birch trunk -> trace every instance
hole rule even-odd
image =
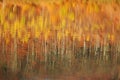
[[[17,69],[17,38],[15,36],[14,40],[14,44],[13,42],[14,48],[13,54],[14,52],[13,57],[14,55],[13,60],[13,71],[16,71]]]

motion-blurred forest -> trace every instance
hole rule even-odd
[[[120,0],[0,0],[0,80],[119,80],[120,78]]]

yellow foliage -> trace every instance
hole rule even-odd
[[[98,12],[99,10],[99,9],[98,5],[94,3],[93,5],[93,3],[89,3],[87,6],[87,12],[89,13]]]
[[[39,38],[40,35],[39,31],[35,31],[35,37],[38,38]]]
[[[35,26],[35,37],[38,38],[39,38],[40,34],[40,27],[39,26]]]
[[[35,24],[35,20],[36,19],[32,18],[31,25],[31,27],[33,27],[37,24]]]
[[[4,22],[4,24],[3,31],[6,32],[9,30],[9,26],[10,27],[8,22]]]
[[[93,9],[93,7],[91,3],[90,2],[87,6],[87,11],[88,13],[92,13]]]
[[[5,15],[1,9],[0,18],[1,25],[2,24],[4,24],[5,19]]]
[[[87,35],[86,37],[86,41],[90,41],[90,35]]]
[[[62,39],[64,34],[62,32],[58,32],[57,35],[57,39],[60,40]]]
[[[43,17],[41,15],[38,19],[39,25],[41,30],[43,30]]]
[[[107,36],[109,40],[111,36],[108,32],[108,35]]]
[[[30,35],[31,34],[27,33],[25,34],[24,34],[23,38],[20,40],[24,43],[27,43],[30,37]]]
[[[115,40],[115,35],[113,34],[108,33],[107,38],[108,36],[108,40],[113,41]]]
[[[65,18],[66,15],[67,17],[68,7],[69,6],[64,5],[60,8],[60,14],[61,18]]]
[[[111,34],[111,41],[114,41],[115,39],[115,38],[114,34]]]
[[[65,19],[63,19],[60,27],[63,28],[66,26],[66,23]]]
[[[68,18],[72,21],[74,21],[75,17],[74,13],[72,12],[71,11],[68,15]]]
[[[75,39],[79,36],[78,35],[77,33],[73,33],[73,39]]]
[[[92,15],[89,13],[94,13],[99,12],[99,6],[96,4],[91,2],[87,3],[87,2],[84,4],[80,3],[81,5],[79,6],[79,0],[66,0],[60,3],[43,3],[43,5],[35,5],[33,4],[21,6],[23,7],[21,8],[23,12],[22,17],[20,13],[20,18],[18,19],[17,20],[17,15],[19,15],[19,14],[16,15],[17,10],[13,12],[10,10],[6,8],[7,12],[2,11],[2,8],[0,11],[0,35],[3,31],[5,38],[8,32],[9,34],[9,31],[12,37],[13,38],[18,38],[24,43],[25,43],[29,40],[30,36],[37,38],[38,38],[41,36],[41,32],[43,32],[43,37],[44,35],[45,40],[49,40],[48,39],[51,34],[54,38],[55,36],[54,30],[60,31],[57,34],[57,39],[61,40],[63,38],[67,36],[69,37],[69,34],[73,36],[72,37],[73,39],[77,39],[76,38],[80,40],[83,37],[79,36],[83,33],[79,34],[80,30],[76,30],[80,28],[83,30],[84,34],[84,38],[86,41],[90,41],[90,35],[85,35],[88,34],[84,32],[88,32],[89,34],[90,28],[92,28],[91,29],[93,33],[99,31],[99,29],[103,31],[100,32],[104,31],[105,26],[104,24],[108,23],[109,21],[107,22],[107,19],[105,19],[105,23],[99,20],[101,20],[105,15],[106,17],[108,16],[103,14],[106,14],[103,8],[103,12],[101,9],[101,15],[102,17],[100,18],[99,14],[95,14],[93,21],[84,23],[84,21],[88,19],[88,18],[92,20],[90,16]],[[115,36],[116,35],[108,33],[110,34],[107,34],[107,38],[112,41],[115,40]],[[35,13],[37,9],[35,8],[40,8],[41,11],[40,15],[34,15],[37,13]],[[74,10],[76,13],[78,10],[78,20],[75,16]],[[116,26],[115,24],[117,30],[120,30],[120,26]],[[91,27],[89,28],[86,24],[89,24],[93,26]],[[9,42],[9,38],[6,38],[6,42],[8,43]],[[75,20],[75,17],[77,22],[70,22]],[[53,30],[53,33],[49,31],[51,30],[49,29]],[[85,14],[83,14],[81,12],[82,10]],[[54,12],[57,10],[58,8],[58,12]],[[103,24],[102,26],[98,24]],[[81,27],[76,27],[80,25]],[[69,29],[70,27],[71,31]],[[104,32],[107,33],[107,32],[108,31]],[[76,9],[79,8],[81,9]],[[1,27],[2,25],[2,29]],[[30,34],[31,32],[31,36]],[[117,11],[117,8],[116,9]],[[43,14],[44,13],[46,14]],[[86,14],[87,13],[89,14]],[[80,24],[79,23],[80,21]],[[98,33],[99,35],[99,32]]]
[[[24,26],[25,24],[25,16],[22,16],[21,19],[21,25]]]
[[[21,39],[22,38],[21,31],[18,31],[17,34],[19,39]]]
[[[99,8],[97,4],[94,3],[94,12],[99,12]]]
[[[69,32],[67,29],[65,32],[65,36],[68,36]]]
[[[11,11],[9,14],[9,18],[12,19],[14,18],[14,15]]]
[[[44,33],[45,40],[47,40],[50,33],[49,29],[48,31],[47,29]]]
[[[97,24],[93,24],[92,29],[91,27],[92,31],[94,31],[101,29],[99,28],[101,27]]]
[[[84,28],[85,31],[89,31],[89,29],[86,25]]]

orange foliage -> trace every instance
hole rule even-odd
[[[24,43],[28,43],[29,39],[34,38],[40,39],[41,36],[45,36],[42,38],[49,41],[50,38],[48,37],[55,37],[55,34],[57,34],[57,39],[60,40],[67,36],[69,37],[70,35],[73,39],[77,39],[81,42],[83,39],[83,43],[85,41],[89,42],[94,43],[92,40],[96,41],[97,39],[98,38],[94,35],[98,35],[99,38],[101,42],[102,45],[106,34],[112,43],[115,42],[117,32],[116,34],[115,32],[116,30],[119,31],[119,26],[116,25],[119,25],[120,23],[120,18],[119,14],[120,10],[118,7],[120,7],[116,4],[111,3],[105,4],[99,4],[95,2],[92,2],[88,1],[87,3],[83,1],[75,0],[65,0],[63,1],[58,1],[60,2],[55,1],[51,2],[44,2],[44,1],[38,4],[29,4],[29,3],[25,5],[19,4],[15,5],[11,3],[8,4],[5,9],[7,11],[1,10],[2,11],[0,12],[4,12],[4,17],[2,16],[3,14],[1,13],[0,14],[1,21],[0,25],[4,25],[2,30],[2,27],[0,30],[1,31],[3,30],[5,34],[6,43],[8,44],[10,41],[9,37],[10,38],[14,39],[15,37],[19,40]],[[117,26],[117,27],[114,28],[114,32],[112,30],[113,28],[113,26]],[[107,35],[112,32],[111,31],[113,32],[113,34]],[[54,31],[57,31],[57,33],[54,33]],[[82,36],[84,32],[84,36],[82,38]],[[10,34],[10,36],[7,36],[7,34]],[[19,20],[18,17],[18,16],[20,16]],[[0,31],[0,33],[1,35],[2,33]],[[1,4],[0,7],[1,9]]]

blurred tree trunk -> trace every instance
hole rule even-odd
[[[14,44],[13,42],[14,47],[13,50],[13,61],[12,70],[15,71],[17,70],[17,37],[14,38]]]

